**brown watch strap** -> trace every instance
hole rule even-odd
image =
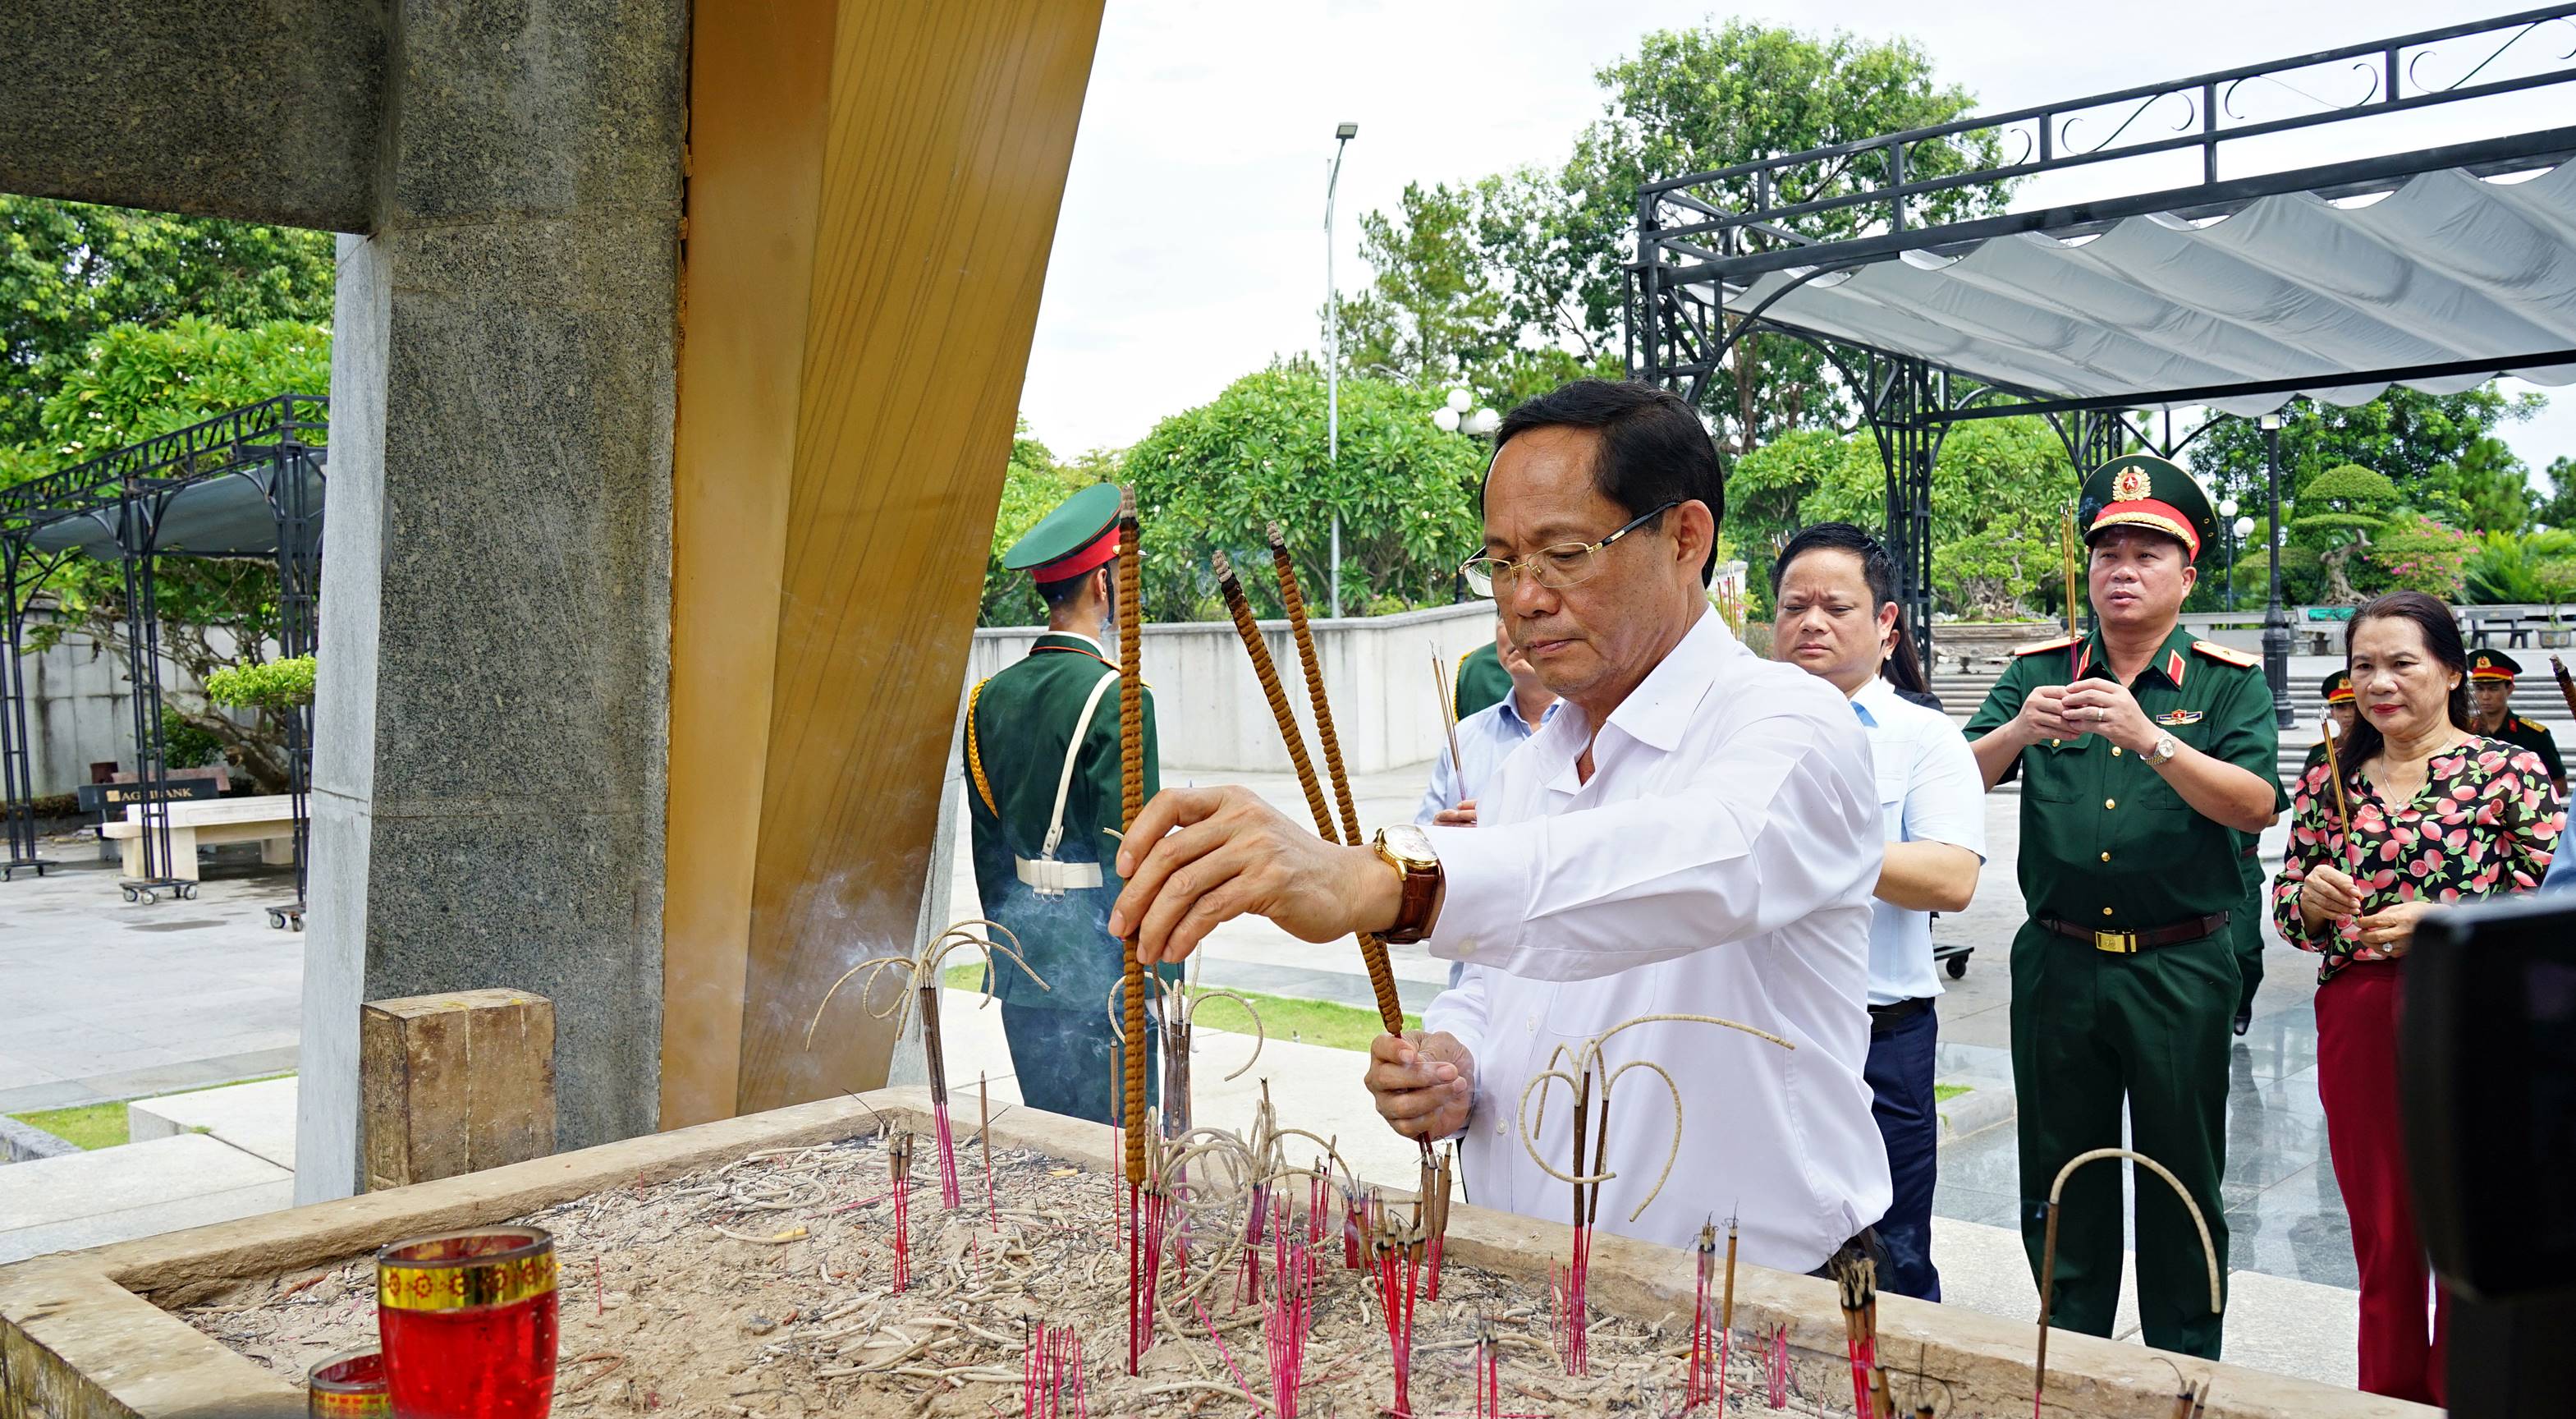
[[[1402,891],[1397,920],[1381,938],[1392,944],[1412,944],[1420,942],[1429,934],[1432,911],[1438,897],[1443,875],[1436,864],[1427,870],[1399,869]]]

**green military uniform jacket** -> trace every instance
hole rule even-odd
[[[1088,637],[1052,632],[1039,636],[1027,657],[978,684],[971,693],[964,743],[973,861],[982,913],[1016,934],[1022,956],[1048,984],[1044,990],[1005,960],[999,961],[996,990],[1004,1004],[1087,1011],[1104,1019],[1110,992],[1121,977],[1122,947],[1106,931],[1107,912],[1124,884],[1114,869],[1123,804],[1116,667]],[[1073,760],[1055,861],[1097,865],[1102,884],[1046,896],[1022,879],[1019,862],[1041,860],[1069,747],[1086,702],[1104,679],[1108,681]],[[1143,700],[1143,782],[1148,801],[1159,789],[1158,751],[1151,689]]]
[[[1460,657],[1453,679],[1453,712],[1456,718],[1462,720],[1510,696],[1514,688],[1509,674],[1501,664],[1495,647],[1489,642]]]
[[[2553,736],[2547,728],[2508,711],[2500,727],[2492,732],[2479,731],[2488,736],[2534,752],[2542,761],[2549,777],[2554,780],[2565,780],[2566,772]]]
[[[2018,877],[2031,917],[2054,918],[2098,930],[2150,930],[2196,917],[2246,910],[2240,834],[2192,810],[2151,765],[2095,733],[2073,739],[2032,745],[2005,776],[2023,779]],[[2275,787],[2276,811],[2289,805],[2278,785],[2274,702],[2257,661],[2231,648],[2198,641],[2178,627],[2155,652],[2129,689],[2150,720],[2192,748],[2247,769]],[[2080,642],[2054,641],[2018,653],[1964,731],[1972,742],[2010,722],[2035,688],[2069,683],[2070,658],[2085,678],[2114,678],[2098,632]]]

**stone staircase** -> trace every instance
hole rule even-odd
[[[2291,694],[2293,726],[2282,731],[2278,770],[2283,783],[2290,783],[2303,766],[2309,749],[2318,739],[2317,725],[2325,710],[2316,686],[2334,662],[2306,657],[2292,659]],[[2525,658],[2527,671],[2512,701],[2517,713],[2551,730],[2564,754],[2576,750],[2576,717],[2571,717],[2544,658],[2537,662],[2538,674],[2527,673],[2536,662]],[[1949,669],[1932,676],[1932,689],[1954,721],[1964,725],[1984,700],[2001,671],[1993,666],[1961,672]]]

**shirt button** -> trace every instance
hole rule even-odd
[[[2062,747],[2062,740],[2054,738],[2050,742],[2052,747]]]
[[[2101,861],[2106,862],[2110,861],[2111,855],[2106,851],[2100,854]]]
[[[2112,810],[2116,809],[2116,799],[2105,798],[2105,806],[2106,810]]]
[[[2102,909],[2102,914],[2106,917],[2113,915],[2113,909],[2107,906]]]
[[[2116,757],[2121,756],[2123,752],[2121,746],[2113,746],[2111,750],[2112,755]]]
[[[1459,941],[1457,948],[1457,955],[1462,960],[1472,956],[1475,945],[1474,940],[1470,938]]]

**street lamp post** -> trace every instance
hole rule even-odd
[[[1337,144],[1329,175],[1325,219],[1327,239],[1328,399],[1328,466],[1337,468],[1338,444],[1338,370],[1340,359],[1337,287],[1334,274],[1335,218],[1335,197],[1342,156],[1359,129],[1355,122],[1338,123],[1335,135]],[[1341,520],[1337,510],[1331,520],[1330,546],[1329,609],[1331,617],[1338,618],[1342,615],[1341,576]]]
[[[2267,539],[2269,563],[2267,602],[2262,639],[2265,674],[2274,700],[2277,726],[2285,730],[2293,725],[2287,666],[2292,636],[2289,616],[2283,604],[2280,572],[2281,504],[2279,481],[2279,447],[2280,415],[2276,412],[2261,415],[2258,422],[2265,439],[2270,516]]]
[[[2236,541],[2239,531],[2235,525],[2240,507],[2234,498],[2221,499],[2217,509],[2227,536],[2225,563],[2224,609],[2232,612],[2236,607],[2236,595],[2233,577],[2233,563],[2236,552]]]

